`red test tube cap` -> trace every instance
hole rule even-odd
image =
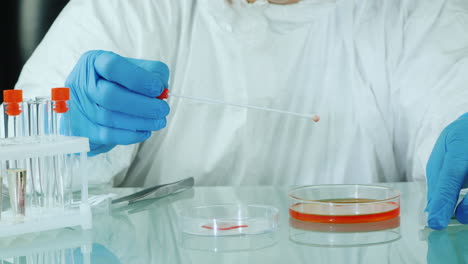
[[[169,91],[166,87],[161,94],[156,98],[158,99],[162,99],[160,100],[167,99],[169,96]]]
[[[4,102],[7,103],[19,103],[23,102],[23,91],[21,90],[4,90],[3,96],[4,98]]]
[[[68,101],[70,98],[70,89],[66,87],[58,87],[56,88],[52,88],[51,91],[51,97],[53,101]]]

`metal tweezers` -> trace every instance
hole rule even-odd
[[[132,203],[137,201],[152,194],[151,198],[159,198],[173,194],[178,193],[190,188],[194,185],[194,181],[193,177],[190,177],[176,182],[165,184],[154,186],[132,194],[112,200],[112,204],[124,202]]]

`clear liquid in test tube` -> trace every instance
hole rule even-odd
[[[19,168],[12,168],[7,170],[8,183],[8,187],[10,195],[10,202],[13,213],[17,219],[25,216],[26,210],[26,170]]]
[[[2,138],[20,138],[26,136],[27,128],[25,121],[24,105],[23,100],[23,90],[3,90],[3,97],[4,99],[2,115],[1,134],[0,132]],[[8,161],[2,162],[0,179],[2,179],[1,185],[3,182],[3,178],[6,178],[8,182],[9,190],[11,190],[10,186],[9,175],[9,170],[20,168],[24,168],[25,164],[24,161],[14,160],[6,160]],[[24,200],[26,196],[25,192],[22,193],[23,201],[23,207],[25,207],[25,203]],[[10,201],[14,198],[10,196]],[[0,192],[1,196],[4,192]]]

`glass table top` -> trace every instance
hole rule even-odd
[[[468,227],[460,224],[453,220],[448,228],[442,231],[434,231],[425,227],[424,218],[425,196],[426,192],[424,183],[404,183],[378,184],[398,189],[401,193],[401,210],[400,217],[387,221],[348,227],[324,224],[316,225],[290,219],[288,212],[288,198],[287,193],[290,187],[263,186],[241,187],[196,187],[178,194],[158,199],[148,199],[129,205],[111,205],[107,201],[93,208],[93,229],[84,231],[79,228],[74,229],[70,228],[20,236],[0,239],[0,264],[9,263],[131,263],[322,263],[463,263],[468,263]],[[276,231],[253,235],[227,236],[200,236],[183,233],[179,220],[179,214],[186,208],[211,204],[245,204],[268,205],[279,209],[278,227]],[[119,197],[140,190],[135,188],[109,189]]]

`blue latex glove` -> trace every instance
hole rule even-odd
[[[65,86],[71,88],[70,115],[72,119],[72,135],[90,138],[90,156],[109,151],[117,145],[125,145],[137,143],[148,139],[151,135],[151,131],[160,130],[166,126],[166,117],[169,112],[169,106],[165,101],[156,99],[168,85],[169,71],[168,67],[162,62],[125,58],[111,52],[97,50],[84,53],[66,80]]]
[[[468,113],[466,113],[448,126],[444,130],[439,137],[435,145],[427,165],[428,201],[426,210],[429,214],[428,223],[429,227],[436,229],[442,229],[447,226],[451,218],[456,207],[455,215],[458,221],[465,224],[468,223],[468,200],[466,197],[457,205],[459,194],[461,189],[466,187],[468,171]]]

